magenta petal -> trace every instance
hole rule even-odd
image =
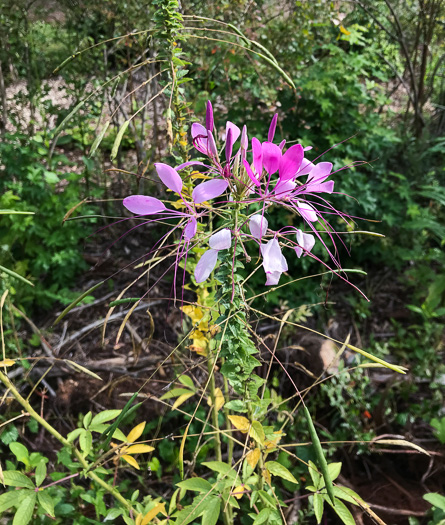
[[[156,214],[165,210],[166,208],[164,204],[160,200],[153,197],[141,195],[134,195],[128,197],[123,200],[123,205],[131,212],[137,215],[145,215]]]
[[[258,187],[260,187],[260,183],[253,173],[249,164],[245,159],[243,159],[243,163],[247,173],[252,182]]]
[[[291,180],[284,181],[284,182],[279,178],[277,183],[273,191],[274,192],[276,197],[281,199],[287,197],[296,187],[297,186],[295,182]]]
[[[261,143],[258,139],[254,137],[252,140],[253,163],[255,169],[258,175],[261,177],[262,173],[263,164],[262,163],[262,148]]]
[[[230,229],[225,228],[215,233],[210,237],[209,241],[209,245],[211,249],[218,250],[229,249],[231,246],[231,241],[232,235]]]
[[[205,127],[198,123],[193,123],[191,128],[191,132],[194,146],[197,150],[206,155],[207,155],[207,151],[208,137],[207,131]]]
[[[226,138],[225,153],[227,162],[231,162],[230,161],[232,154],[234,140],[233,142],[232,138],[232,131],[229,127]]]
[[[279,147],[282,151],[286,143],[286,140],[285,139],[281,141],[279,145]]]
[[[204,182],[195,187],[192,193],[192,198],[195,203],[199,204],[212,199],[218,197],[226,190],[228,186],[228,182],[222,179],[214,179],[209,181]]]
[[[308,178],[308,183],[310,179],[316,182],[321,182],[325,180],[331,173],[332,168],[333,164],[329,162],[321,162],[316,165],[313,168],[310,172]]]
[[[194,274],[196,282],[199,283],[204,282],[210,275],[216,265],[218,252],[217,250],[209,249],[202,255],[196,266]]]
[[[273,142],[274,137],[276,129],[278,114],[275,114],[272,119],[269,130],[268,135],[268,140],[269,142]]]
[[[228,121],[226,124],[226,142],[229,130],[231,130],[232,134],[232,146],[236,141],[241,133],[239,127],[232,123]]]
[[[252,235],[254,237],[257,239],[261,239],[267,231],[268,227],[268,223],[267,219],[263,216],[259,214],[252,216],[249,222],[249,228]]]
[[[212,133],[210,131],[208,134],[208,151],[205,153],[212,157],[217,157],[218,155],[216,144]]]
[[[184,229],[184,237],[185,241],[189,242],[195,235],[197,230],[197,221],[195,217],[191,217],[190,220]]]
[[[279,175],[281,180],[285,181],[295,177],[302,163],[304,156],[304,152],[302,147],[299,143],[295,145],[291,146],[281,158],[279,165]]]
[[[177,193],[180,194],[182,190],[183,184],[181,178],[175,169],[170,166],[166,164],[160,163],[155,163],[155,167],[159,177],[164,184],[168,188]]]
[[[305,202],[299,201],[297,201],[297,209],[301,216],[306,220],[310,222],[314,222],[318,220],[318,218],[315,209],[309,204]]]
[[[262,157],[263,165],[270,176],[277,171],[280,164],[280,160],[282,156],[282,152],[278,146],[270,142],[264,142],[262,145]]]
[[[211,133],[213,130],[214,125],[213,110],[212,105],[210,101],[207,102],[206,111],[206,129],[210,131]]]

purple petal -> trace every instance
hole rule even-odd
[[[252,216],[249,222],[249,228],[252,235],[254,237],[257,239],[261,239],[267,231],[268,227],[268,223],[267,219],[263,216],[259,214]]]
[[[191,217],[190,220],[187,225],[184,229],[184,239],[188,242],[195,236],[197,229],[197,221],[195,217]]]
[[[234,140],[233,142],[232,138],[232,129],[229,128],[227,134],[226,138],[225,153],[227,162],[231,162],[230,161],[232,154]]]
[[[257,178],[252,171],[250,166],[248,162],[244,159],[243,158],[243,163],[247,173],[252,182],[258,187],[260,187],[260,183]]]
[[[275,114],[272,119],[269,130],[268,135],[268,140],[269,142],[273,142],[274,137],[276,129],[278,114]]]
[[[248,142],[247,129],[246,125],[244,125],[242,131],[240,142],[241,143],[241,147],[243,150],[247,150],[248,146]]]
[[[232,144],[234,144],[238,138],[240,136],[241,132],[238,126],[228,121],[226,124],[226,142],[229,130],[233,131],[232,132]]]
[[[222,179],[214,179],[209,181],[204,182],[195,187],[192,193],[192,198],[195,203],[199,204],[212,199],[218,197],[226,190],[228,186],[228,182]]]
[[[208,149],[206,153],[207,154],[212,157],[217,157],[218,155],[216,144],[212,133],[210,131],[208,134]]]
[[[265,286],[277,285],[279,282],[282,272],[276,271],[274,272],[267,272],[266,275],[266,281]]]
[[[321,162],[316,165],[313,168],[310,172],[308,178],[308,183],[311,179],[315,182],[321,182],[325,180],[331,173],[332,168],[333,164],[329,162]]]
[[[212,105],[210,101],[207,102],[206,113],[206,129],[210,131],[211,133],[213,130],[214,125],[213,110]]]
[[[279,167],[279,176],[281,180],[285,181],[295,177],[302,163],[304,156],[304,152],[302,146],[299,144],[290,147],[282,157],[281,156]]]
[[[255,169],[260,178],[262,174],[263,165],[262,162],[262,148],[261,143],[258,139],[254,137],[252,140],[253,163]]]
[[[314,222],[318,220],[318,218],[315,209],[309,204],[305,202],[299,201],[297,201],[297,207],[298,211],[302,217],[306,220],[310,222]]]
[[[191,132],[194,146],[197,150],[206,155],[207,155],[208,147],[207,148],[208,142],[208,136],[207,131],[205,127],[198,123],[193,123],[191,128]]]
[[[199,283],[204,282],[210,275],[216,265],[218,252],[217,250],[209,249],[202,255],[196,266],[194,274],[196,282]]]
[[[281,198],[282,199],[287,197],[296,187],[297,186],[295,182],[291,180],[284,181],[284,182],[279,179],[276,185],[273,190],[277,198]]]
[[[183,186],[182,180],[176,170],[166,164],[160,163],[155,163],[155,167],[159,177],[164,184],[168,188],[177,193],[180,194]]]
[[[333,190],[334,185],[334,181],[328,181],[319,184],[310,182],[308,184],[305,193],[326,193],[331,194]]]
[[[308,151],[314,148],[312,147],[314,146],[307,146],[303,148],[305,150],[303,151]]]
[[[310,252],[315,244],[315,239],[313,235],[304,233],[300,230],[297,230],[296,239],[299,246],[295,248],[296,253],[298,258],[300,258],[302,254],[307,255],[308,252]]]
[[[123,200],[123,205],[131,212],[137,215],[146,215],[155,214],[163,211],[167,208],[160,200],[153,197],[141,195],[134,195],[128,197]]]
[[[175,168],[176,171],[179,171],[189,166],[196,165],[202,166],[206,166],[203,162],[197,161],[189,161],[180,165]]]
[[[285,145],[286,141],[285,139],[279,144],[279,147],[282,151]]]
[[[271,272],[283,272],[288,270],[287,262],[283,255],[282,256],[281,248],[277,239],[275,238],[270,240],[267,244],[261,244],[261,251],[263,258],[263,266],[266,273]]]
[[[209,241],[209,245],[211,249],[218,250],[229,249],[231,246],[231,241],[232,235],[230,229],[225,228],[214,234],[210,237]]]
[[[277,171],[280,164],[280,160],[282,156],[282,152],[278,146],[270,142],[264,142],[262,145],[262,157],[263,165],[270,176]]]
[[[304,175],[309,174],[311,171],[315,166],[314,164],[307,159],[303,159],[302,163],[299,170],[297,174],[297,177]]]

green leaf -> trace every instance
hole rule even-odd
[[[11,490],[0,495],[0,515],[5,511],[12,507],[17,507],[20,501],[23,497],[24,493],[28,493],[28,490]]]
[[[260,444],[264,444],[265,436],[265,434],[262,426],[260,422],[256,421],[253,421],[251,427],[250,431],[250,435],[254,440]]]
[[[309,473],[311,477],[313,483],[315,487],[314,491],[318,490],[320,483],[321,476],[315,464],[310,460],[309,461]]]
[[[178,379],[182,384],[190,388],[191,389],[195,389],[195,387],[193,381],[190,377],[186,375],[183,375],[178,378]]]
[[[202,464],[211,470],[227,476],[231,476],[235,477],[236,473],[232,467],[226,463],[218,461],[211,461],[209,462],[203,462]]]
[[[255,492],[257,492],[258,496],[262,499],[263,503],[273,509],[276,508],[277,503],[273,496],[263,490],[259,490]]]
[[[31,465],[30,464],[29,459],[29,453],[26,447],[20,443],[18,442],[13,442],[9,444],[9,445],[11,452],[16,456],[17,460],[23,463],[27,466]]]
[[[91,423],[92,416],[92,412],[90,411],[84,416],[83,420],[83,424],[84,428],[88,428],[90,423]]]
[[[112,508],[114,509],[110,509],[105,518],[104,521],[108,521],[113,520],[122,515],[122,510],[117,508]]]
[[[90,431],[86,431],[80,435],[79,440],[79,445],[83,453],[84,458],[85,457],[90,453],[92,446],[92,434]]]
[[[192,394],[195,392],[191,392],[190,389],[182,388],[175,388],[173,389],[162,396],[159,399],[164,400],[176,397],[187,394]]]
[[[41,460],[38,464],[35,471],[35,482],[37,487],[38,487],[42,484],[46,477],[47,469],[46,464],[44,460]]]
[[[280,477],[284,479],[293,483],[298,484],[298,482],[288,469],[281,464],[277,462],[273,461],[265,462],[265,466],[269,471],[272,475]]]
[[[220,498],[213,496],[206,498],[205,503],[205,508],[204,512],[202,516],[202,525],[216,525],[221,511],[221,502]]]
[[[336,497],[344,500],[355,505],[359,505],[359,501],[360,502],[364,503],[363,499],[354,491],[347,487],[336,485],[338,486],[334,486],[334,493]]]
[[[77,428],[69,433],[67,436],[67,440],[70,442],[72,442],[80,436],[78,435],[80,435],[85,432],[85,429],[81,428]]]
[[[107,430],[108,426],[104,424],[98,425],[96,425],[90,424],[89,429],[92,432],[96,432],[101,434],[106,430]],[[128,441],[126,436],[120,429],[116,429],[113,434],[112,437],[120,441],[124,442]]]
[[[313,502],[315,515],[317,522],[317,524],[320,524],[323,516],[323,512],[324,502],[322,495],[317,493],[313,495]]]
[[[190,478],[190,479],[180,482],[176,484],[178,487],[183,488],[187,490],[198,491],[196,492],[206,493],[212,491],[212,485],[206,480],[202,478]]]
[[[29,494],[21,503],[18,508],[13,520],[13,525],[27,525],[31,521],[37,497],[37,495],[35,492]]]
[[[444,496],[437,493],[428,493],[424,495],[423,496],[423,500],[424,499],[432,505],[444,511],[445,511],[445,498]]]
[[[273,510],[269,508],[265,508],[260,511],[258,515],[252,515],[253,518],[255,516],[253,523],[253,525],[260,525],[268,520]]]
[[[37,494],[38,500],[40,505],[42,506],[46,513],[53,517],[55,517],[54,510],[54,502],[52,498],[45,489],[44,491],[39,491]]]
[[[18,471],[3,471],[3,481],[4,485],[16,487],[22,487],[32,489],[36,488],[33,483],[27,476],[22,473]]]
[[[328,464],[328,470],[331,480],[334,481],[339,475],[341,471],[342,466],[342,462],[335,462],[337,463],[332,463]]]
[[[335,499],[335,504],[334,506],[327,496],[322,496],[325,500],[333,509],[345,525],[356,525],[354,519],[352,515],[348,509],[342,501],[338,499]]]
[[[124,134],[129,126],[130,120],[126,120],[119,130],[117,134],[113,145],[111,154],[110,159],[113,161],[116,157]]]
[[[111,410],[106,410],[101,412],[94,416],[90,424],[90,426],[94,426],[102,424],[106,422],[108,422],[114,419],[120,414],[122,410],[120,409],[115,409]]]

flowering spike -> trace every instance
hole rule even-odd
[[[268,135],[268,140],[269,142],[273,142],[274,137],[276,129],[278,114],[275,114],[272,119],[269,130]]]
[[[214,125],[213,110],[210,100],[207,102],[206,111],[206,129],[211,132],[213,132]]]

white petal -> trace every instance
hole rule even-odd
[[[231,246],[231,239],[232,235],[230,229],[225,228],[219,231],[212,235],[209,240],[209,244],[212,249],[216,250],[229,249]]]
[[[257,239],[261,239],[267,231],[268,227],[268,222],[266,218],[262,215],[257,214],[250,218],[249,224],[249,228],[252,235],[254,237]]]
[[[309,204],[305,202],[299,201],[297,201],[297,209],[301,216],[305,219],[310,222],[314,222],[318,220],[318,218],[315,209]]]
[[[209,249],[202,255],[196,266],[194,274],[196,282],[199,283],[204,282],[210,275],[216,265],[218,252],[217,250]]]
[[[287,262],[284,256],[282,255],[281,248],[277,239],[275,238],[270,240],[267,244],[261,244],[261,251],[263,258],[263,266],[266,273],[273,272],[283,272],[288,270]]]
[[[266,282],[265,284],[266,286],[277,285],[279,282],[281,275],[282,272],[277,271],[275,272],[267,272],[266,275]]]

